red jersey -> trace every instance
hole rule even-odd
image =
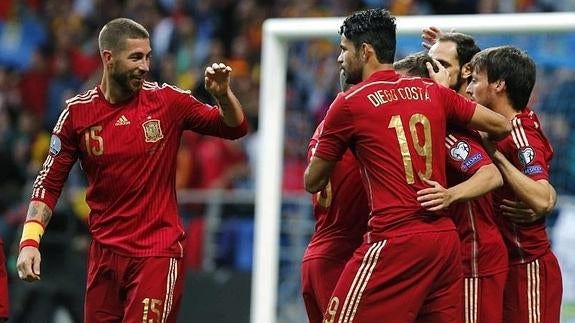
[[[495,223],[491,192],[475,199],[450,205],[448,212],[455,224],[462,244],[462,256],[464,276],[476,278],[496,274],[507,270],[508,266],[507,251],[497,224]],[[492,160],[482,146],[480,135],[465,128],[455,127],[448,127],[448,135],[445,140],[445,144],[448,150],[447,167],[447,180],[449,188],[465,181],[475,174],[481,167],[492,164]]]
[[[429,80],[416,77],[403,79],[393,70],[374,72],[368,79],[356,85],[336,98],[326,116],[324,128],[315,155],[325,160],[340,160],[347,148],[352,149],[361,166],[362,179],[371,207],[371,217],[368,224],[367,243],[403,234],[455,229],[450,218],[426,211],[417,200],[417,191],[429,187],[419,177],[425,176],[446,186],[445,164],[446,156],[444,143],[447,121],[463,125],[468,123],[474,113],[476,104],[452,91]]]
[[[347,150],[335,167],[331,175],[328,185],[321,191],[313,195],[312,201],[316,223],[315,229],[310,242],[305,252],[303,260],[321,257],[341,261],[348,261],[355,250],[362,242],[362,238],[367,230],[367,223],[370,211],[366,194],[361,182],[361,176],[358,163],[350,150]],[[308,159],[311,158],[323,128],[323,120],[316,130],[308,146]]]
[[[512,119],[512,131],[507,137],[497,143],[497,149],[518,169],[524,174],[534,180],[549,179],[549,166],[554,153],[552,147],[542,131],[538,118],[534,112],[526,108]],[[550,247],[545,224],[545,218],[530,224],[515,224],[507,220],[501,214],[499,207],[502,199],[517,200],[513,190],[506,184],[495,192],[494,204],[499,224],[509,252],[510,265],[530,262],[538,258],[547,252]]]
[[[99,87],[93,89],[66,101],[67,105],[53,130],[49,154],[34,184],[32,200],[43,201],[53,210],[72,165],[79,159],[88,181],[86,200],[91,210],[89,218],[89,229],[94,240],[122,255],[136,257],[158,256],[163,257],[182,257],[182,242],[185,238],[185,232],[180,223],[176,198],[175,183],[176,156],[182,132],[187,129],[204,134],[234,139],[246,134],[248,124],[244,121],[239,127],[229,127],[223,122],[218,109],[198,101],[190,93],[169,85],[145,82],[142,89],[128,101],[120,104],[110,104],[105,98]]]

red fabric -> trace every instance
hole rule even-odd
[[[535,113],[526,108],[512,120],[512,132],[505,138],[497,143],[497,149],[506,156],[509,161],[518,169],[533,180],[538,180],[542,179],[549,180],[549,167],[553,154],[553,150],[549,142],[543,133],[538,119]],[[513,200],[517,199],[510,186],[505,185],[494,192],[494,203],[497,221],[509,252],[509,259],[511,265],[529,262],[540,257],[549,251],[550,245],[546,230],[545,217],[536,223],[524,225],[518,225],[506,220],[499,207],[504,199]]]
[[[96,241],[111,248],[119,254],[137,257],[183,257],[183,247],[185,232],[180,223],[175,187],[176,158],[182,131],[188,129],[204,134],[233,139],[243,136],[247,131],[247,123],[234,127],[227,127],[221,118],[219,110],[198,101],[188,93],[169,85],[159,86],[155,83],[145,82],[142,89],[130,100],[122,104],[110,104],[104,98],[98,87],[70,99],[54,129],[50,154],[34,184],[32,200],[44,201],[50,208],[54,207],[73,164],[79,158],[88,180],[86,200],[90,208],[89,231]]]
[[[403,234],[432,231],[454,228],[453,223],[443,216],[435,220],[436,215],[427,213],[417,200],[416,191],[429,187],[418,176],[422,174],[444,186],[447,184],[445,171],[446,155],[444,143],[447,121],[466,126],[474,112],[476,104],[468,100],[451,90],[422,78],[401,78],[396,72],[387,70],[374,73],[367,79],[337,97],[326,116],[324,128],[315,155],[325,160],[340,160],[346,149],[352,148],[362,167],[363,185],[370,200],[372,215],[369,224],[368,241],[376,241]]]
[[[6,268],[6,258],[4,252],[4,245],[2,240],[0,238],[0,318],[7,319],[9,316],[9,305],[8,282],[8,276]]]
[[[323,320],[323,314],[329,303],[330,297],[347,261],[336,260],[325,258],[315,258],[303,261],[301,270],[302,280],[301,278],[302,293],[309,323],[321,323]]]
[[[502,322],[511,323],[536,322],[547,323],[553,323],[560,322],[561,302],[563,290],[561,272],[558,262],[555,255],[549,251],[541,257],[528,263],[522,264],[511,265],[509,271],[507,282],[504,290],[504,314]]]
[[[482,277],[508,271],[508,256],[506,247],[494,217],[494,212],[491,192],[480,197],[469,201],[452,204],[448,212],[456,226],[462,243],[463,268],[465,277]],[[451,127],[446,138],[446,143],[448,151],[447,166],[448,186],[452,187],[470,178],[483,166],[492,165],[492,161],[482,145],[479,135],[463,128]]]
[[[462,304],[464,304],[464,314],[460,322],[508,322],[503,320],[503,289],[504,291],[507,275],[507,271],[496,274],[479,278],[464,278],[462,298],[463,296]]]
[[[84,323],[113,322],[177,322],[183,289],[185,272],[182,259],[159,257],[138,258],[122,256],[96,242],[92,242],[90,247],[88,269],[86,299],[84,310]]]
[[[399,236],[369,244],[365,243],[358,249],[345,267],[336,286],[324,316],[325,322],[380,322],[384,317],[394,322],[458,322],[463,310],[461,301],[462,280],[459,237],[453,229],[452,231],[430,232]],[[341,318],[350,318],[342,321]]]

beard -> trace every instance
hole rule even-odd
[[[143,76],[138,76],[131,72],[114,68],[112,74],[111,72],[111,77],[114,81],[120,88],[123,93],[132,94],[136,92],[142,88],[143,82]]]
[[[346,83],[352,85],[358,84],[362,81],[362,77],[361,70],[355,69],[357,70],[351,69],[342,69],[342,75],[344,76],[345,82]]]

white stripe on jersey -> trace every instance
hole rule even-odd
[[[477,323],[478,311],[478,288],[479,278],[464,278],[464,298],[465,300],[464,305],[465,319],[465,323]]]
[[[528,309],[529,323],[540,323],[541,321],[540,306],[541,308],[540,299],[540,280],[539,259],[527,264],[527,287]]]
[[[361,299],[364,290],[378,261],[380,252],[388,240],[383,241],[378,241],[370,246],[363,259],[362,263],[357,272],[348,291],[347,295],[340,313],[338,323],[352,323]]]
[[[517,118],[512,119],[512,130],[511,134],[514,142],[517,148],[520,148],[528,146],[529,144],[528,140],[523,127],[521,120]]]
[[[445,144],[446,148],[450,148],[457,143],[458,139],[454,136],[452,134],[448,134],[448,135],[445,139]]]

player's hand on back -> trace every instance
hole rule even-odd
[[[21,249],[17,261],[17,271],[19,278],[25,281],[31,282],[35,281],[40,280],[40,267],[41,257],[39,249],[35,247],[31,246],[26,246]]]
[[[517,224],[527,224],[535,222],[544,217],[545,217],[545,214],[538,215],[531,209],[521,201],[517,201],[505,199],[502,199],[502,204],[498,206],[502,210],[502,215],[506,217],[510,221]]]
[[[229,87],[230,81],[230,76],[232,68],[223,63],[214,63],[205,69],[205,87],[208,92],[217,98],[226,95]]]

